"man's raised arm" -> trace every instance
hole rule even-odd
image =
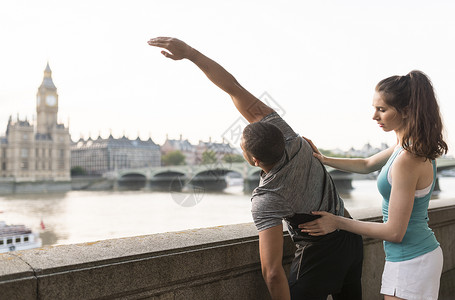
[[[198,66],[214,84],[230,95],[238,111],[251,123],[259,121],[267,115],[273,112],[273,109],[268,106],[254,96],[240,85],[235,78],[220,65],[185,43],[177,39],[168,37],[159,37],[149,40],[148,44],[152,46],[163,48],[167,50],[160,52],[165,56],[174,60],[188,59]]]

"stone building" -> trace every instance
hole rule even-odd
[[[36,126],[27,120],[20,120],[18,116],[15,121],[11,116],[8,122],[5,136],[0,137],[0,177],[6,177],[12,179],[16,182],[59,181],[61,182],[70,180],[70,141],[69,129],[62,124],[58,124],[57,119],[59,100],[56,87],[53,82],[52,77],[52,72],[48,63],[44,71],[44,77],[42,82],[38,89],[36,97],[36,109],[37,115],[36,122]]]
[[[222,162],[223,159],[225,155],[232,154],[239,154],[239,153],[236,149],[231,147],[229,143],[225,143],[224,138],[221,143],[213,142],[212,141],[210,137],[208,142],[199,141],[199,143],[196,147],[196,159],[197,163],[202,163],[203,159],[203,153],[207,151],[213,151],[215,154],[216,158],[218,162]]]
[[[87,175],[101,175],[104,173],[118,169],[157,167],[161,165],[161,155],[159,145],[155,144],[151,138],[144,141],[139,138],[131,140],[124,136],[121,138],[114,138],[111,134],[108,138],[104,139],[99,136],[97,139],[88,138],[87,140],[81,139],[71,145],[71,167],[82,167],[85,171]]]
[[[166,155],[170,152],[176,151],[180,151],[185,157],[185,163],[188,165],[192,165],[196,164],[197,160],[196,153],[196,147],[189,142],[188,139],[183,140],[182,135],[180,135],[180,139],[178,140],[174,139],[170,139],[166,135],[166,140],[162,146],[161,147],[161,151],[162,155]]]
[[[179,140],[169,139],[166,135],[166,140],[161,147],[161,151],[163,155],[173,151],[180,151],[185,157],[185,161],[187,165],[191,165],[202,164],[203,160],[203,153],[206,151],[213,151],[215,155],[218,162],[222,162],[223,157],[228,154],[240,154],[236,149],[232,148],[229,144],[224,142],[220,143],[212,142],[210,137],[208,142],[204,142],[200,140],[198,144],[196,145],[191,144],[187,139],[183,140],[181,134]]]

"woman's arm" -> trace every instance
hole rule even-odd
[[[331,214],[326,212],[314,212],[314,214],[321,215],[322,217],[311,222],[299,225],[302,231],[314,236],[324,235],[338,229],[349,231],[361,235],[397,243],[401,242],[406,232],[414,202],[414,196],[418,179],[420,175],[418,163],[415,163],[417,159],[407,152],[396,158],[392,170],[392,189],[389,202],[388,221],[384,223],[366,222],[349,219]]]
[[[149,40],[148,45],[163,48],[169,51],[161,51],[163,55],[174,60],[180,60],[185,58],[191,61],[199,67],[211,81],[221,89],[230,95],[234,104],[238,110],[250,123],[259,121],[266,116],[274,111],[274,110],[258,99],[240,85],[235,78],[220,65],[187,44],[177,39],[168,37],[160,37]]]
[[[313,155],[321,161],[325,165],[331,166],[331,167],[345,171],[356,173],[366,174],[381,169],[385,164],[394,151],[395,145],[376,154],[370,157],[366,158],[337,158],[324,156],[317,148],[312,141],[304,137],[312,147],[314,152]]]

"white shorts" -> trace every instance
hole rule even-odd
[[[411,300],[437,300],[439,291],[440,280],[443,264],[443,258],[442,249],[439,247],[433,251],[409,260],[398,262],[394,262],[386,261],[382,278],[381,294],[388,295]]]

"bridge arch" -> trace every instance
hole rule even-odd
[[[130,172],[132,173],[126,173],[121,176],[118,181],[118,185],[120,189],[125,189],[134,190],[143,189],[146,185],[147,181],[147,177],[144,174],[140,173]]]
[[[229,168],[217,168],[211,169],[200,170],[191,178],[189,182],[193,187],[197,187],[209,191],[215,191],[224,190],[227,186],[226,177],[231,174],[235,174],[242,175],[238,170],[233,170]]]
[[[126,176],[130,176],[130,174],[134,174],[141,175],[147,178],[148,177],[148,173],[146,169],[122,169],[124,170],[119,170],[117,174],[117,177],[120,181],[122,177]]]
[[[155,190],[168,191],[181,191],[183,187],[184,187],[188,180],[188,174],[179,170],[172,170],[168,169],[166,170],[162,170],[152,173],[150,179],[150,188]]]
[[[261,171],[263,171],[259,168],[250,168],[247,173],[246,179],[245,177],[244,180],[244,191],[247,192],[252,192],[259,184]]]

